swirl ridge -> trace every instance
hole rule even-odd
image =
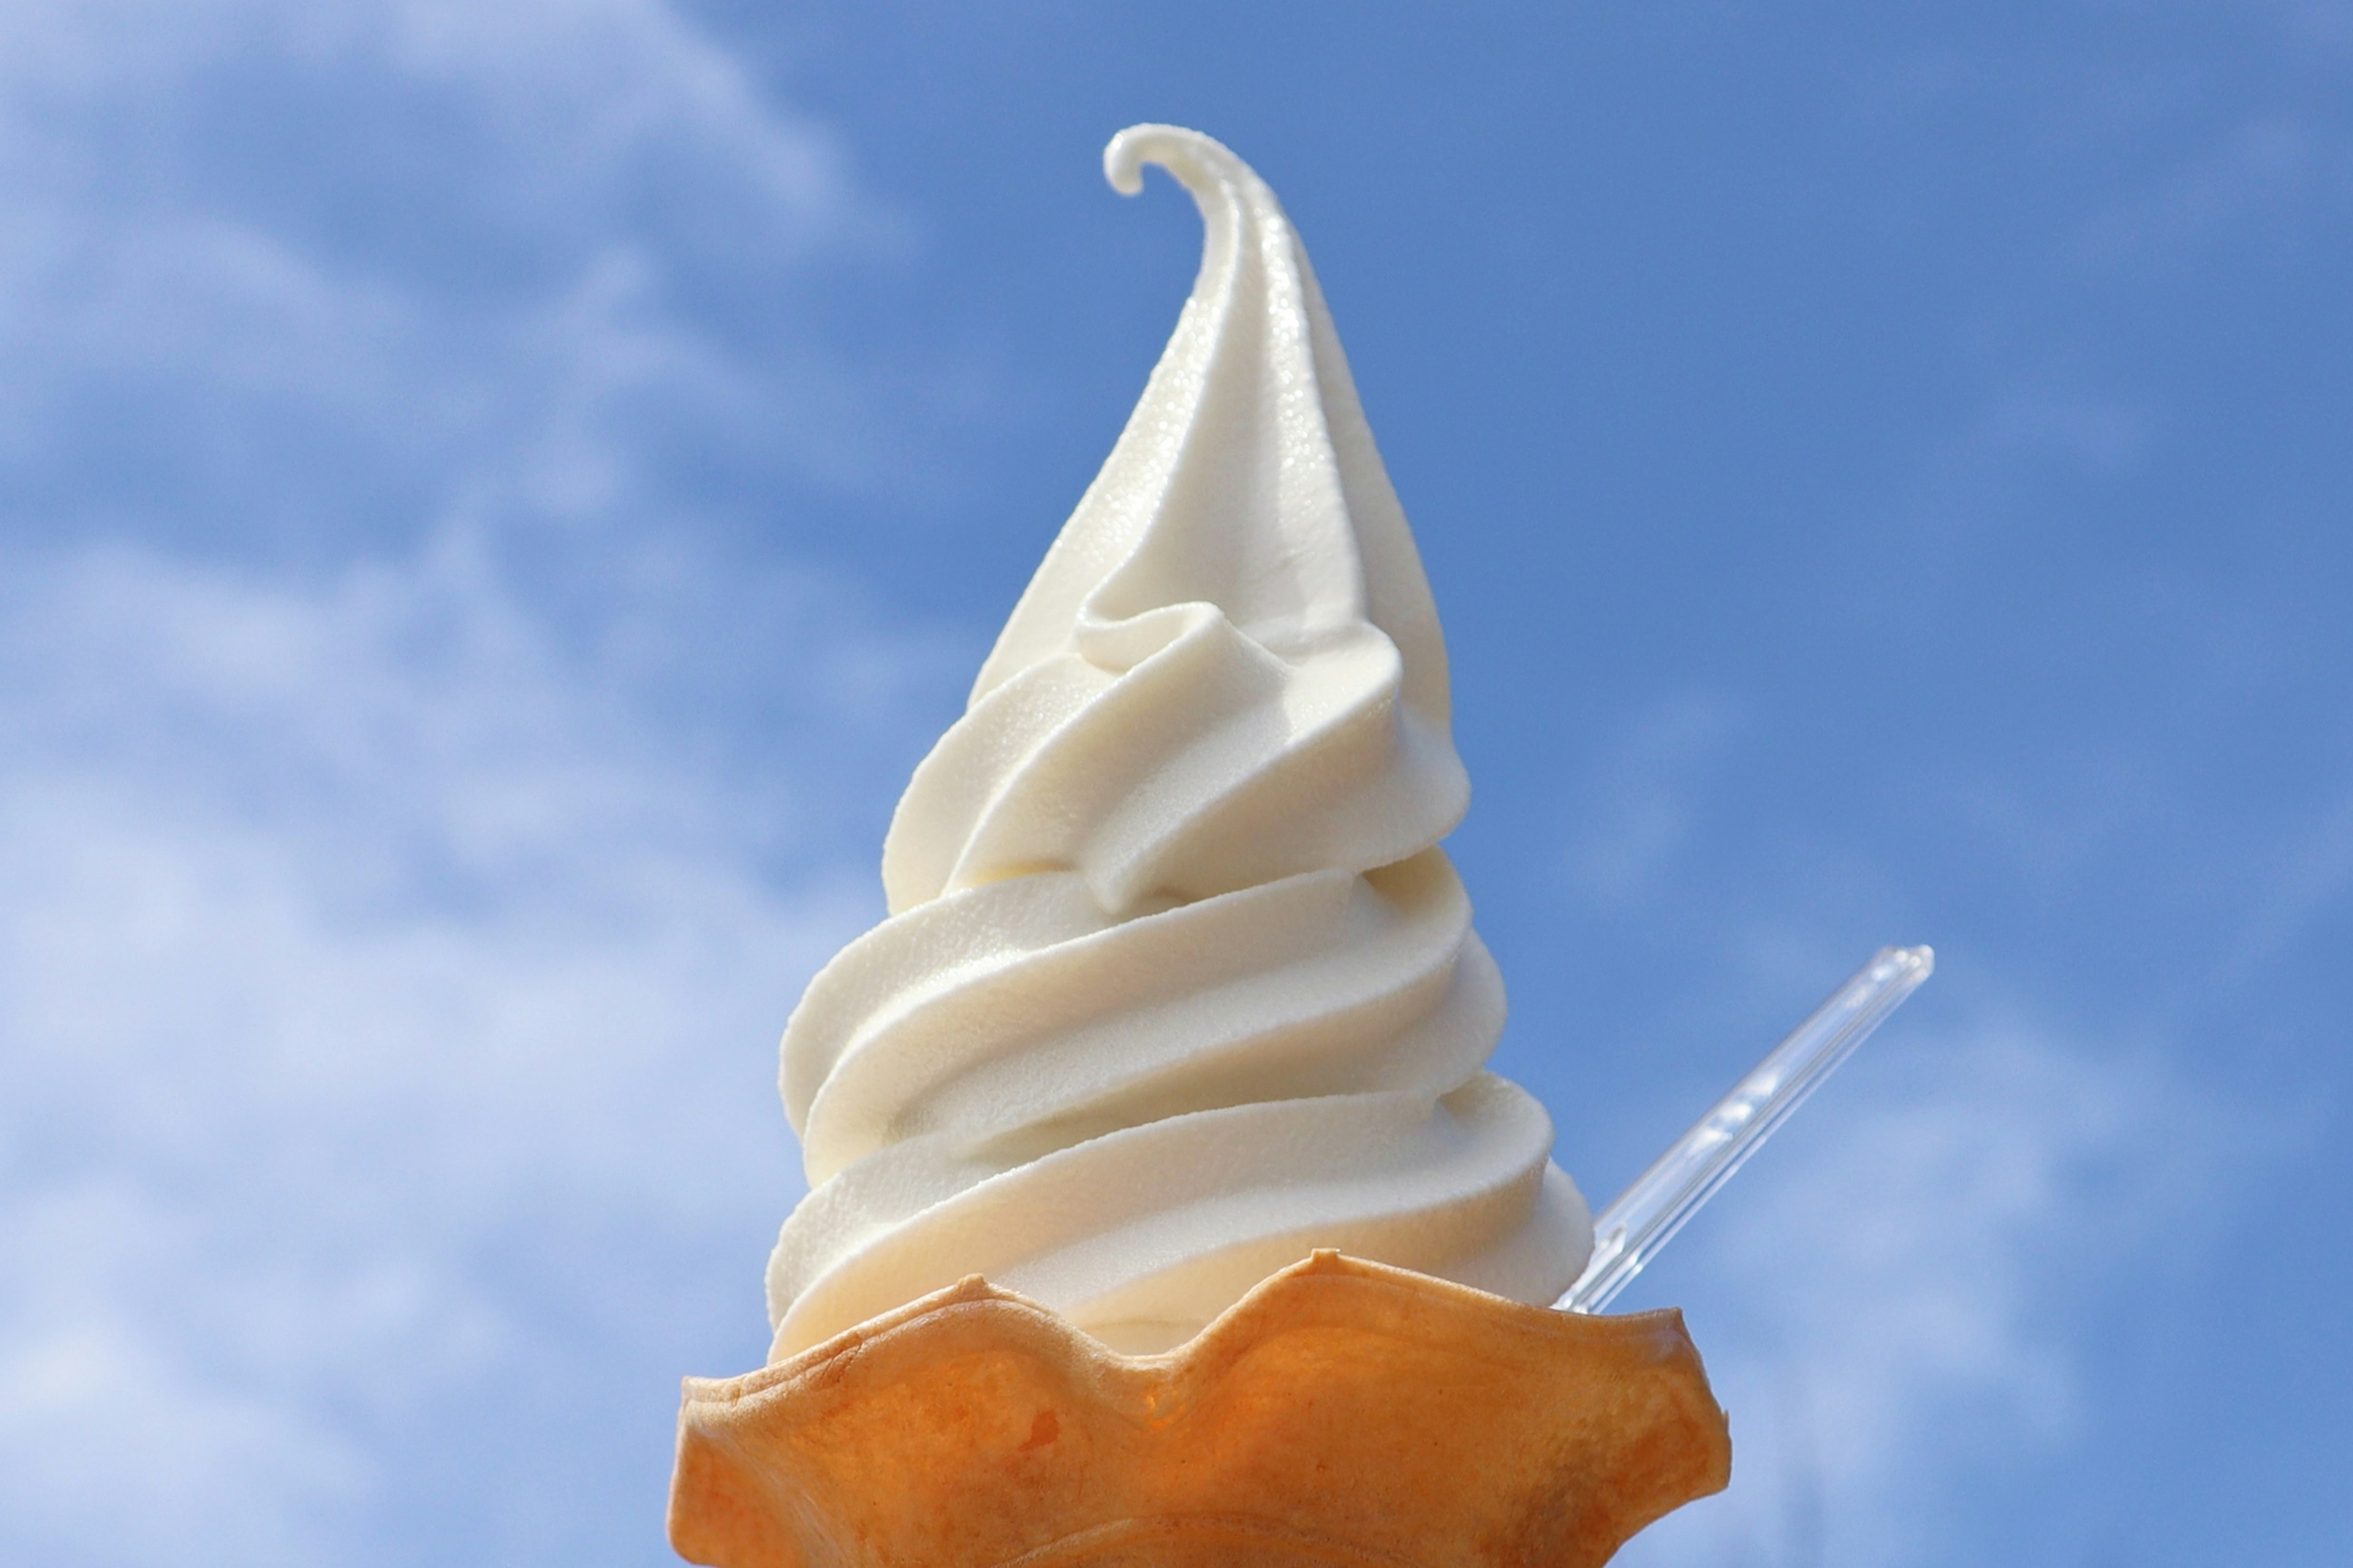
[[[1145,124],[1113,137],[1103,162],[1113,188],[1134,195],[1146,163],[1167,169],[1195,197],[1206,231],[1198,279],[1136,409],[1009,618],[960,718],[915,771],[886,837],[882,876],[891,915],[819,972],[786,1029],[781,1085],[812,1190],[785,1226],[767,1276],[779,1357],[973,1272],[1052,1306],[1116,1349],[1150,1352],[1177,1345],[1264,1277],[1324,1246],[1541,1303],[1573,1279],[1591,1242],[1584,1200],[1550,1159],[1550,1120],[1526,1093],[1482,1069],[1504,1022],[1503,985],[1439,842],[1462,816],[1469,784],[1451,741],[1447,667],[1433,602],[1306,255],[1270,188],[1231,152],[1198,132]]]

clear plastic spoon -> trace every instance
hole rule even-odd
[[[1582,1275],[1555,1304],[1558,1310],[1589,1314],[1602,1310],[1836,1067],[1931,973],[1935,961],[1930,947],[1882,948],[1612,1202],[1595,1220],[1595,1248]]]

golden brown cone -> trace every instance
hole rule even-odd
[[[1263,1282],[1177,1352],[1148,1358],[1113,1353],[1050,1310],[973,1277],[760,1372],[729,1380],[686,1380],[670,1515],[670,1542],[690,1561],[720,1568],[1225,1568],[1243,1564],[1377,1564],[1387,1568],[1595,1568],[1651,1520],[1728,1482],[1729,1436],[1678,1311],[1586,1318],[1535,1308],[1409,1271],[1322,1252]]]

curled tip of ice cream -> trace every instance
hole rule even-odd
[[[1148,124],[1120,132],[1104,154],[1113,186],[1133,193],[1145,162],[1168,167],[1202,209],[1205,251],[1190,297],[1131,419],[1011,615],[962,716],[914,773],[887,836],[882,869],[892,918],[842,952],[812,984],[786,1032],[782,1086],[814,1190],[786,1226],[769,1271],[780,1354],[973,1272],[1045,1301],[1126,1349],[1176,1344],[1271,1271],[1325,1246],[1538,1302],[1553,1300],[1580,1268],[1591,1234],[1581,1198],[1549,1160],[1550,1121],[1525,1092],[1480,1070],[1504,1023],[1503,989],[1439,843],[1466,806],[1469,784],[1451,740],[1445,654],[1427,583],[1307,258],[1272,192],[1233,153],[1199,132]]]
[[[1259,184],[1253,173],[1236,154],[1214,139],[1187,128],[1158,123],[1140,123],[1120,131],[1107,142],[1103,155],[1105,175],[1114,191],[1133,196],[1142,190],[1142,168],[1148,163],[1164,167],[1198,195],[1212,184],[1235,188]]]

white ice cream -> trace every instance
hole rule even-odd
[[[1149,124],[1120,132],[1104,153],[1111,184],[1133,195],[1146,162],[1166,167],[1195,195],[1208,229],[1198,279],[1134,415],[1017,607],[978,678],[967,710],[918,768],[896,812],[882,855],[891,918],[843,951],[810,984],[783,1039],[783,1092],[813,1190],[786,1224],[767,1275],[778,1359],[973,1272],[1046,1303],[1120,1350],[1159,1351],[1179,1344],[1265,1276],[1322,1247],[1420,1270],[1534,1303],[1549,1303],[1577,1276],[1591,1243],[1586,1204],[1550,1159],[1550,1120],[1523,1089],[1482,1070],[1505,1017],[1502,984],[1440,841],[1464,813],[1468,781],[1450,739],[1447,659],[1428,585],[1304,252],[1270,189],[1224,146],[1196,132]]]

